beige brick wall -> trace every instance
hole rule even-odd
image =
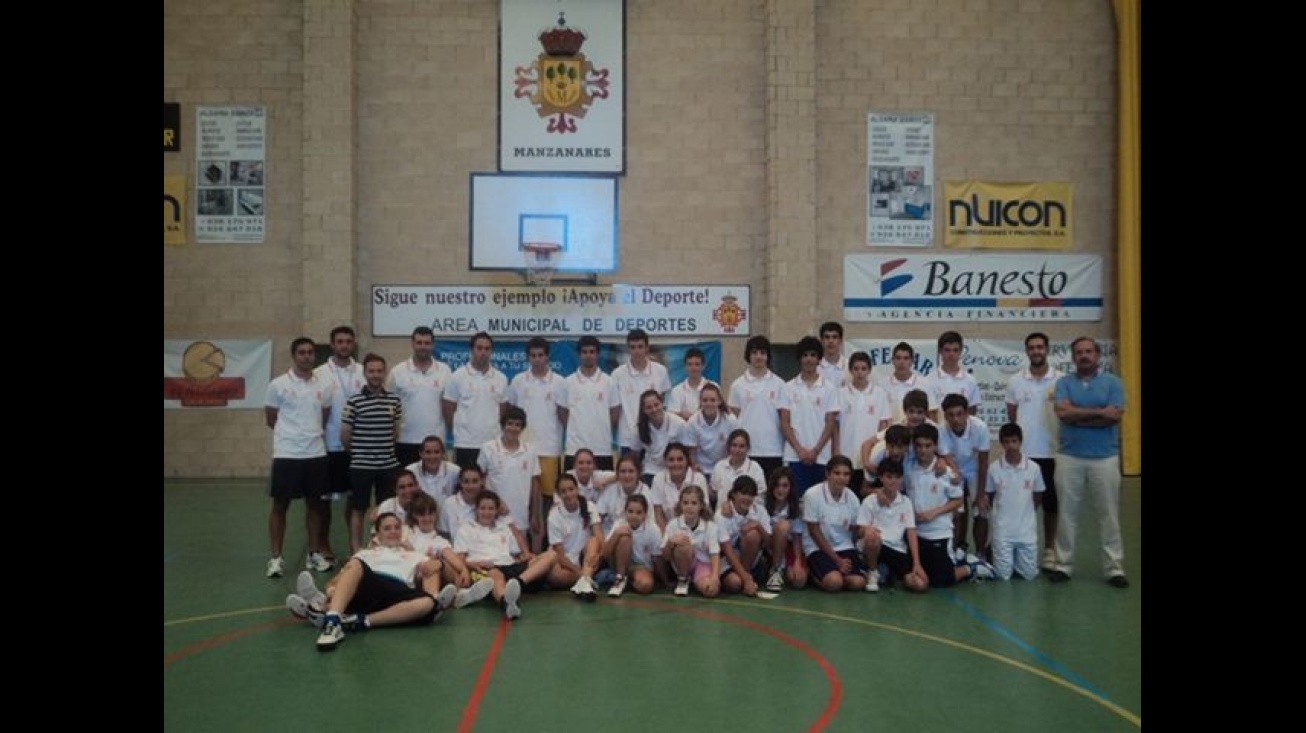
[[[620,182],[620,272],[602,282],[752,284],[753,331],[787,342],[842,314],[842,257],[865,248],[866,114],[873,110],[930,110],[936,114],[938,178],[1069,180],[1075,184],[1076,250],[1107,254],[1108,303],[1113,291],[1114,33],[1109,4],[1096,0],[824,0],[627,0],[627,174]],[[332,324],[349,321],[359,332],[360,352],[375,350],[393,361],[408,355],[406,338],[371,338],[370,288],[374,283],[518,284],[517,275],[467,271],[468,173],[496,170],[497,1],[471,0],[414,3],[382,0],[166,0],[164,100],[182,102],[183,152],[165,155],[165,172],[193,175],[194,107],[206,104],[267,104],[269,111],[267,243],[260,245],[194,245],[165,249],[165,338],[273,338],[275,373],[288,368],[288,341],[302,332],[324,341]],[[246,476],[266,474],[271,438],[258,411],[165,412],[165,476]],[[851,323],[849,336],[932,337],[946,324],[881,327]],[[1115,334],[1113,307],[1102,324],[1047,325],[1054,337]],[[1021,338],[1031,324],[957,325],[969,337]],[[725,380],[742,370],[742,339],[725,339]]]

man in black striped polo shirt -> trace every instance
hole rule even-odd
[[[370,352],[363,360],[365,383],[363,389],[349,398],[342,414],[341,440],[350,455],[350,477],[352,489],[348,504],[351,556],[362,547],[363,516],[370,506],[374,486],[377,504],[394,494],[394,479],[400,467],[394,448],[402,416],[402,404],[399,396],[385,390],[386,362],[381,356]]]

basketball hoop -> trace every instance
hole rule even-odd
[[[528,284],[538,286],[548,286],[554,273],[557,269],[562,249],[560,244],[548,242],[522,242],[521,249],[524,260],[526,279]]]

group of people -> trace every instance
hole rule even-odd
[[[687,351],[684,382],[671,386],[666,367],[649,358],[648,334],[637,330],[627,334],[628,361],[608,374],[598,367],[599,341],[590,335],[579,339],[579,369],[564,378],[549,367],[549,341],[535,337],[526,344],[530,368],[510,380],[490,363],[493,339],[483,332],[472,337],[469,363],[455,371],[433,357],[434,334],[423,326],[411,334],[412,358],[391,368],[375,353],[354,361],[355,334],[347,325],[332,329],[330,359],[315,368],[315,344],[305,337],[292,342],[293,367],[270,384],[265,411],[274,435],[268,577],[285,574],[281,550],[290,500],[306,499],[309,553],[288,608],[321,627],[318,648],[333,649],[348,631],[395,623],[432,622],[447,610],[493,596],[509,619],[519,617],[522,592],[554,586],[591,601],[605,582],[610,596],[670,587],[675,595],[774,592],[810,584],[827,591],[877,589],[887,582],[918,592],[974,577],[1037,577],[1040,567],[1057,583],[1073,573],[1075,523],[1081,502],[1094,501],[1101,525],[1104,576],[1115,587],[1127,587],[1118,522],[1118,426],[1125,403],[1120,379],[1100,368],[1100,348],[1088,337],[1073,342],[1074,373],[1061,375],[1049,368],[1047,335],[1033,332],[1024,340],[1029,366],[1010,379],[1000,455],[989,461],[989,427],[976,416],[979,386],[962,364],[963,338],[952,330],[938,337],[940,369],[928,377],[914,370],[915,353],[905,341],[893,348],[892,371],[877,384],[866,352],[843,355],[843,327],[831,321],[797,344],[800,373],[787,383],[771,371],[771,344],[764,336],[751,337],[745,347],[746,370],[725,390],[703,376],[703,353]],[[328,498],[345,493],[351,558],[322,593],[310,573],[333,569]],[[1038,563],[1037,511],[1044,513],[1043,556]],[[364,537],[365,517],[375,498],[370,537]],[[443,441],[452,425],[453,450]]]

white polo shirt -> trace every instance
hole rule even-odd
[[[837,389],[851,382],[847,371],[848,357],[842,353],[836,362],[829,362],[823,353],[818,364],[818,372],[826,381]]]
[[[860,456],[862,443],[878,433],[881,421],[889,421],[893,418],[887,391],[873,382],[869,382],[865,390],[857,390],[850,381],[839,390],[840,408],[839,452],[852,460],[854,470],[862,468]]]
[[[1027,368],[1009,378],[1005,403],[1016,407],[1016,423],[1022,428],[1023,438],[1021,449],[1023,455],[1034,458],[1053,458],[1055,454],[1057,422],[1054,411],[1056,383],[1060,375],[1051,367],[1042,377],[1034,377]]]
[[[687,422],[683,438],[685,445],[694,448],[694,461],[710,478],[717,462],[727,457],[728,451],[728,435],[740,426],[738,421],[723,405],[715,420],[709,423],[701,411],[695,412]]]
[[[719,555],[721,543],[729,541],[728,537],[721,529],[719,525],[700,514],[697,525],[691,529],[680,516],[670,519],[663,533],[663,547],[664,553],[669,553],[667,546],[676,537],[682,535],[689,535],[693,546],[695,560],[700,563],[710,563],[711,555]]]
[[[469,362],[453,373],[443,396],[444,401],[457,403],[453,419],[454,445],[459,448],[472,449],[497,438],[500,433],[500,404],[507,401],[507,380],[504,374],[491,365],[485,372],[475,370]]]
[[[435,359],[425,370],[417,369],[411,358],[392,367],[385,388],[398,395],[401,401],[404,415],[397,443],[410,444],[420,444],[427,435],[434,435],[445,440],[447,430],[442,411],[442,398],[451,377],[450,367]]]
[[[886,506],[881,501],[879,491],[870,494],[862,501],[856,524],[862,527],[875,527],[881,532],[881,544],[907,555],[909,550],[905,535],[906,530],[915,528],[915,510],[911,501],[899,490],[893,501]]]
[[[585,529],[580,506],[574,511],[568,511],[559,498],[553,505],[549,513],[547,522],[548,540],[550,545],[561,544],[563,551],[572,562],[577,564],[581,563],[581,555],[589,538],[593,536],[593,527],[602,525],[595,503],[587,502],[590,525],[589,529]]]
[[[1038,544],[1037,519],[1033,498],[1034,494],[1046,491],[1039,465],[1022,455],[1021,461],[1016,465],[1009,464],[1002,455],[990,464],[987,489],[993,501],[990,517],[993,539],[1034,545]]]
[[[857,496],[851,489],[845,488],[837,499],[829,490],[828,483],[823,482],[808,489],[802,496],[803,521],[818,524],[824,536],[835,552],[853,549],[852,527],[856,522],[860,508]],[[821,549],[805,526],[802,538],[804,556],[817,552]]]
[[[592,473],[588,482],[581,481],[575,470],[565,472],[570,476],[575,478],[581,495],[589,501],[597,501],[603,492],[602,487],[606,487],[614,481],[616,476],[616,472],[596,469]]]
[[[429,535],[414,527],[410,528],[409,541],[414,550],[430,557],[439,558],[445,549],[452,549],[452,544],[433,530]]]
[[[347,367],[338,367],[331,359],[315,368],[314,372],[319,378],[335,382],[337,387],[331,405],[331,409],[326,428],[326,448],[328,452],[345,452],[341,437],[341,421],[343,409],[348,398],[361,391],[366,383],[363,366],[351,357]]]
[[[660,556],[662,552],[663,536],[657,528],[656,523],[647,518],[639,528],[633,528],[631,534],[632,538],[631,559],[632,564],[653,568],[654,558]],[[614,529],[619,526],[630,526],[624,517],[615,522]]]
[[[304,459],[322,457],[327,453],[324,438],[323,413],[332,404],[336,388],[334,384],[313,373],[306,379],[301,379],[291,370],[275,379],[269,384],[265,399],[265,406],[277,409],[277,417],[273,432],[273,458]]]
[[[753,478],[758,485],[759,495],[759,500],[764,497],[767,489],[766,477],[760,465],[749,458],[738,468],[731,465],[728,457],[717,462],[714,467],[710,480],[712,495],[718,504],[723,501],[729,490],[733,485],[736,478],[743,475],[747,475]]]
[[[619,366],[612,372],[612,378],[617,386],[622,411],[618,426],[618,445],[631,448],[638,448],[639,444],[636,420],[640,412],[640,396],[647,390],[655,390],[664,397],[671,387],[666,367],[650,359],[643,371],[636,370],[628,363]]]
[[[654,502],[648,487],[641,482],[637,482],[634,491],[628,494],[620,484],[614,483],[607,486],[601,493],[597,502],[597,508],[603,525],[605,536],[610,534],[615,525],[619,521],[624,521],[626,503],[629,496],[638,495],[643,495],[648,503],[648,511],[646,515],[646,524],[652,524],[656,527],[653,514]]]
[[[364,562],[375,573],[404,583],[411,587],[415,587],[417,566],[427,559],[425,554],[412,550],[383,546],[362,549],[352,556]]]
[[[422,491],[434,498],[438,504],[459,491],[460,466],[450,461],[442,461],[438,470],[433,473],[429,473],[425,470],[423,462],[419,460],[405,468],[415,475]]]
[[[805,446],[815,446],[823,431],[827,414],[839,414],[841,408],[837,390],[818,373],[816,380],[811,383],[805,382],[800,375],[788,382],[786,386],[790,423],[799,443]],[[783,454],[785,462],[795,462],[799,460],[797,450],[786,441]],[[818,463],[826,464],[832,454],[831,441],[827,441],[816,459]]]
[[[899,381],[891,370],[883,379],[882,384],[888,394],[893,417],[891,422],[898,423],[904,421],[904,413],[902,405],[903,397],[909,392],[916,389],[924,391],[927,397],[929,410],[936,410],[938,406],[938,398],[935,387],[929,378],[915,371],[905,380]]]
[[[516,449],[507,448],[499,438],[482,444],[477,463],[486,474],[486,486],[500,496],[508,507],[513,522],[520,528],[530,528],[529,518],[532,478],[541,474],[537,457],[532,446],[522,440]]]
[[[716,383],[702,377],[697,387],[691,386],[687,379],[673,386],[667,396],[666,409],[677,414],[686,413],[695,413],[699,408],[699,396],[704,385]]]
[[[686,424],[679,416],[664,410],[664,418],[662,426],[655,426],[650,421],[649,430],[651,443],[644,444],[636,431],[633,449],[645,451],[642,463],[644,474],[656,473],[665,467],[664,452],[667,446],[673,442],[684,442],[684,436]]]
[[[736,511],[732,511],[730,516],[725,516],[719,508],[714,518],[732,543],[737,540],[744,524],[749,521],[756,521],[769,534],[773,532],[772,522],[761,501],[755,500],[747,514],[742,516]],[[721,507],[725,506],[724,499]]]
[[[508,402],[523,409],[527,416],[527,426],[522,438],[532,443],[541,457],[557,457],[562,455],[563,430],[557,411],[559,400],[564,394],[563,377],[550,370],[542,377],[537,377],[528,369],[514,376],[508,388]]]
[[[455,538],[460,526],[465,523],[475,523],[476,504],[465,502],[461,491],[447,498],[442,502],[439,514],[437,527],[439,532],[450,538]]]
[[[750,438],[750,455],[761,457],[779,457],[783,455],[785,441],[780,429],[778,409],[789,407],[785,382],[769,370],[763,377],[754,377],[747,371],[732,383],[728,398],[728,407],[738,411],[739,426],[748,431]]]
[[[969,407],[979,407],[981,400],[981,395],[976,378],[962,366],[958,374],[950,375],[940,367],[932,376],[937,394],[937,402],[941,406],[943,398],[951,394],[959,394],[966,398]]]
[[[689,486],[694,485],[703,489],[705,498],[707,490],[707,481],[703,474],[689,468],[681,484],[676,484],[670,477],[667,470],[663,469],[654,475],[649,491],[650,507],[650,512],[658,505],[662,506],[666,517],[673,517],[682,491]],[[705,507],[704,512],[710,511],[710,507]]]
[[[509,565],[515,563],[514,556],[520,551],[506,519],[500,517],[493,527],[485,527],[474,521],[462,524],[459,528],[453,544],[454,551],[465,556],[467,562],[490,562],[497,566]]]
[[[963,488],[959,483],[953,484],[954,475],[950,468],[944,476],[936,476],[935,469],[936,458],[927,466],[921,466],[919,462],[914,460],[905,466],[904,487],[917,513],[931,510],[955,499],[960,499],[963,495]],[[931,540],[947,539],[953,536],[953,511],[940,515],[929,521],[917,525],[918,537]]]
[[[973,486],[977,479],[980,452],[988,452],[990,447],[990,436],[987,424],[977,416],[968,416],[966,426],[961,435],[956,434],[946,422],[939,428],[939,438],[938,451],[940,455],[952,456],[963,476]]]
[[[612,457],[612,425],[610,409],[621,405],[616,384],[611,377],[598,368],[592,376],[585,376],[580,368],[563,380],[563,391],[558,403],[569,410],[565,439],[565,455],[572,456],[582,448],[590,449],[596,456]]]

